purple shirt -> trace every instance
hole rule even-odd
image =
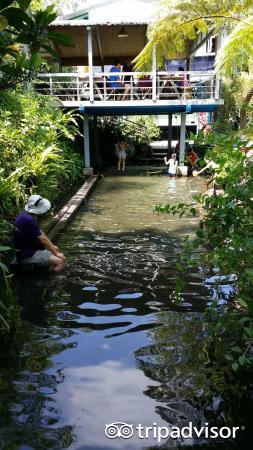
[[[40,242],[38,238],[42,233],[37,223],[37,219],[27,212],[25,210],[19,214],[15,220],[14,225],[15,227],[13,236],[13,240],[18,260],[21,260],[34,255],[37,250],[44,250],[45,248]]]

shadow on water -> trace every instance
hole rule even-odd
[[[210,292],[204,285],[199,273],[193,268],[188,269],[181,303],[177,305],[173,300],[176,272],[175,266],[181,251],[181,237],[196,226],[197,220],[187,217],[181,222],[174,218],[158,216],[151,212],[155,203],[168,201],[168,186],[170,198],[175,194],[175,201],[186,200],[190,190],[201,190],[203,185],[189,184],[184,179],[173,185],[163,178],[136,177],[108,177],[102,180],[88,202],[70,225],[66,233],[60,235],[59,244],[68,258],[68,267],[63,275],[37,275],[16,278],[16,287],[22,309],[21,315],[22,321],[14,340],[11,356],[2,361],[0,372],[0,448],[6,450],[13,449],[28,450],[32,449],[121,450],[200,448],[230,450],[247,450],[246,441],[194,439],[165,439],[158,445],[155,437],[142,441],[136,435],[129,439],[106,439],[104,432],[105,424],[120,421],[135,425],[184,426],[190,422],[197,426],[205,423],[246,425],[247,410],[243,411],[243,405],[228,397],[223,377],[212,370],[208,351],[211,333],[204,311],[210,299]],[[132,189],[125,189],[125,184],[132,182]],[[235,414],[239,409],[240,417]]]

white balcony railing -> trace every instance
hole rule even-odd
[[[190,100],[211,100],[218,99],[217,80],[215,83],[215,77],[213,72],[168,72],[162,71],[156,73],[156,77],[154,81],[152,77],[152,72],[121,72],[120,74],[113,72],[94,73],[91,77],[89,74],[69,73],[40,74],[35,84],[36,91],[44,94],[56,97],[63,102],[83,102],[133,101],[137,100],[158,102],[163,100],[184,102]],[[111,78],[120,75],[119,79]]]

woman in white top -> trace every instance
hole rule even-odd
[[[175,153],[173,153],[170,158],[171,159],[167,159],[167,157],[164,158],[164,161],[167,166],[169,166],[168,169],[168,175],[171,177],[175,177],[177,174],[177,168],[178,164],[177,157]]]

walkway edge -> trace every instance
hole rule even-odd
[[[84,202],[95,185],[101,175],[100,174],[96,175],[90,176],[76,193],[58,213],[53,217],[45,228],[45,231],[50,239],[54,239],[61,230],[65,228],[68,223],[78,210]]]

